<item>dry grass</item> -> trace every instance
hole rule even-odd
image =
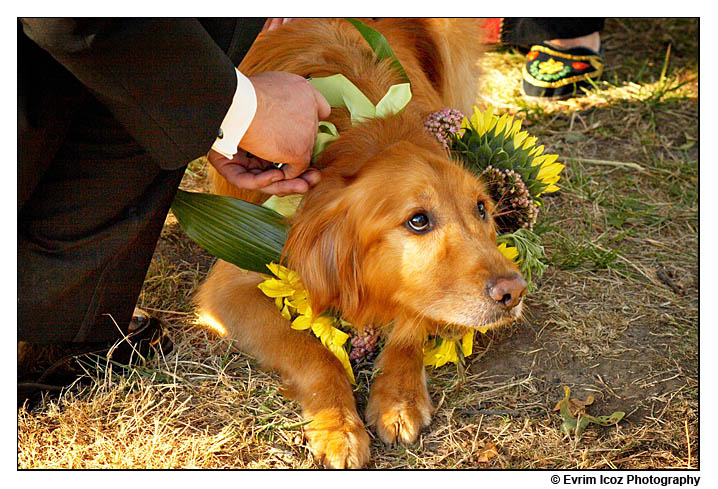
[[[526,119],[526,127],[567,163],[561,192],[548,199],[540,227],[551,266],[528,301],[531,313],[522,324],[481,337],[463,375],[450,366],[430,372],[430,392],[436,408],[433,421],[413,447],[387,447],[373,439],[371,468],[406,468],[639,469],[698,468],[700,456],[698,432],[698,154],[697,19],[609,20],[603,36],[607,63],[606,77],[588,97],[564,102],[527,103],[521,99],[517,82],[522,56],[510,50],[491,51],[486,58],[485,101]],[[302,435],[299,405],[281,396],[277,377],[259,370],[251,357],[233,352],[228,343],[197,327],[190,303],[192,293],[214,260],[186,238],[173,217],[169,216],[139,302],[169,324],[176,347],[173,353],[120,376],[106,366],[88,366],[89,381],[29,410],[18,409],[18,468],[316,468]],[[566,384],[576,398],[596,397],[588,412],[597,416],[625,410],[626,416],[617,427],[590,426],[579,440],[562,435],[560,415],[552,411]],[[369,365],[357,373],[360,410],[365,404],[371,371]],[[202,188],[204,167],[194,164],[184,186]]]

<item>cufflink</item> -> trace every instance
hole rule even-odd
[[[217,139],[222,139],[223,137],[223,132],[221,126],[218,131]]]

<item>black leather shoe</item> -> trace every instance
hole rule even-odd
[[[128,335],[118,343],[113,344],[108,350],[108,358],[117,363],[128,366],[137,362],[140,357],[146,360],[155,350],[167,354],[173,350],[173,344],[167,333],[167,329],[163,323],[139,308],[135,308],[132,318],[128,326]]]
[[[142,364],[150,358],[153,353],[160,352],[164,354],[170,353],[174,346],[167,333],[167,329],[163,323],[140,309],[136,308],[129,326],[127,335],[119,341],[98,343],[77,343],[54,345],[18,343],[18,407],[28,400],[32,403],[38,401],[43,392],[58,393],[79,379],[85,372],[80,362],[81,357],[93,356],[105,359],[119,368]]]

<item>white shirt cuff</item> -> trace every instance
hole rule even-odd
[[[220,135],[213,144],[212,149],[230,159],[238,152],[238,146],[242,138],[253,120],[257,107],[257,100],[255,91],[252,84],[249,79],[240,72],[235,69],[237,77],[237,88],[231,105],[220,127]]]

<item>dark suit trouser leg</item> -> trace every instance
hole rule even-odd
[[[153,161],[101,105],[90,98],[79,110],[67,136],[38,183],[34,186],[31,196],[18,213],[18,340],[44,343],[67,342],[98,342],[120,338],[130,319],[168,210],[184,172],[184,167],[177,170],[162,170]],[[18,181],[19,188],[27,182]]]

